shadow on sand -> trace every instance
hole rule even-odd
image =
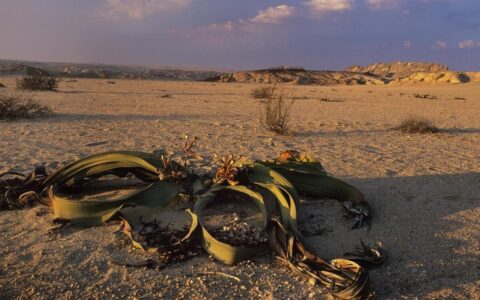
[[[134,114],[94,114],[96,113],[88,114],[89,113],[81,114],[73,114],[59,113],[53,116],[45,118],[27,119],[21,119],[24,121],[42,123],[42,122],[53,123],[57,123],[75,121],[95,121],[108,122],[131,121],[179,121],[197,119],[202,118],[202,116],[198,114],[180,114],[158,115]]]
[[[391,133],[404,134],[389,127],[382,129],[370,129],[362,130],[364,129],[352,130],[344,130],[328,131],[314,131],[312,130],[300,131],[295,134],[295,136],[302,137],[325,137],[334,136],[332,137],[341,136],[357,136],[368,135],[383,134],[391,132]],[[446,129],[439,129],[439,132],[430,134],[429,135],[454,134],[476,134],[480,133],[480,128],[448,128]],[[416,133],[411,133],[408,135],[413,135]]]
[[[101,94],[124,95],[148,95],[157,96],[161,98],[162,95],[168,94],[172,96],[178,95],[199,96],[218,96],[218,93],[205,93],[189,92],[185,92],[161,91],[144,92],[128,91],[84,91],[80,90],[66,91],[61,91],[55,91],[59,93],[70,94]],[[222,93],[221,96],[242,96],[245,94],[239,93]],[[166,97],[165,99],[169,99],[171,97]]]
[[[462,285],[477,286],[477,297],[480,275],[480,173],[453,174],[359,179],[351,178],[346,180],[361,189],[373,208],[374,214],[371,230],[350,230],[353,221],[342,218],[342,207],[336,200],[316,201],[308,204],[309,210],[318,209],[326,221],[326,232],[322,235],[310,239],[312,243],[322,257],[338,257],[359,243],[360,239],[371,242],[381,241],[389,253],[389,257],[384,265],[370,271],[372,279],[381,295],[379,299],[397,299],[401,297],[414,297],[425,298],[428,294],[442,290],[446,298],[453,297],[468,298],[473,296]]]

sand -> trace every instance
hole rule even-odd
[[[327,171],[358,187],[374,209],[375,217],[371,230],[350,230],[353,221],[343,219],[340,204],[330,200],[308,202],[303,205],[321,218],[325,228],[323,235],[309,238],[322,257],[333,258],[355,247],[361,239],[367,242],[381,241],[390,253],[385,265],[369,271],[382,299],[480,299],[480,85],[476,83],[458,85],[372,86],[285,86],[285,92],[298,99],[293,110],[293,136],[278,136],[259,127],[259,101],[249,97],[253,84],[117,80],[112,85],[105,80],[80,79],[76,82],[62,82],[57,92],[26,93],[53,107],[58,115],[49,118],[0,122],[0,170],[30,171],[34,165],[45,164],[49,170],[65,162],[98,152],[122,149],[152,151],[159,149],[176,150],[185,132],[200,137],[199,151],[207,160],[214,154],[235,153],[261,159],[274,156],[282,150],[291,148],[306,151],[319,158]],[[269,257],[263,257],[231,267],[225,266],[203,255],[185,263],[169,266],[161,270],[120,266],[118,262],[136,263],[152,257],[130,246],[125,238],[114,232],[119,228],[116,222],[90,228],[71,227],[49,232],[54,225],[49,208],[37,206],[30,209],[0,212],[0,298],[40,299],[109,298],[184,298],[207,299],[242,298],[269,298],[280,299],[327,298],[318,287],[311,287]],[[389,129],[410,115],[424,117],[443,129],[441,133],[428,135],[404,134]],[[220,275],[200,275],[206,271],[218,271],[240,277],[241,283]],[[15,78],[1,78],[7,88],[0,91],[14,93]],[[414,94],[428,94],[438,97],[434,100],[415,98]],[[341,101],[333,102],[319,101],[324,97]]]

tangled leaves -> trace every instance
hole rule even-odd
[[[361,192],[354,187],[338,179],[327,175],[321,164],[310,156],[293,151],[284,152],[277,158],[270,161],[253,161],[232,156],[225,157],[214,176],[203,182],[186,161],[195,155],[192,149],[196,139],[190,142],[187,135],[184,147],[184,158],[180,161],[164,157],[157,157],[147,153],[128,151],[104,153],[85,158],[67,165],[48,175],[41,169],[24,178],[17,174],[15,178],[0,181],[0,189],[8,203],[7,208],[16,208],[22,206],[26,200],[39,200],[48,196],[56,217],[81,225],[94,225],[102,223],[121,214],[123,232],[130,237],[135,246],[144,250],[156,252],[165,262],[188,259],[200,245],[215,258],[226,264],[234,264],[262,253],[266,246],[264,237],[268,235],[268,244],[280,261],[296,274],[324,287],[335,296],[342,299],[367,299],[374,296],[368,273],[360,264],[367,263],[377,264],[383,262],[386,253],[379,246],[371,247],[364,245],[344,258],[327,261],[320,258],[312,251],[297,227],[297,213],[300,193],[311,197],[336,199],[343,203],[348,215],[356,220],[354,227],[360,227],[371,219],[370,209]],[[255,204],[262,217],[260,227],[253,229],[248,225],[228,225],[219,233],[204,226],[203,210],[214,202],[221,203],[225,193],[240,193],[246,200]],[[134,176],[145,184],[119,198],[90,201],[75,199],[75,192],[89,187],[85,183],[100,179],[108,174],[123,177]],[[173,230],[168,226],[161,226],[158,221],[142,221],[154,209],[164,209],[182,193],[195,200],[194,211],[186,210],[191,220],[188,229]],[[127,208],[131,210],[143,209],[141,218],[133,219],[123,214]],[[138,219],[144,223],[140,229],[131,226]],[[229,236],[231,229],[242,233],[240,238],[236,235]],[[200,189],[192,186],[202,184]]]

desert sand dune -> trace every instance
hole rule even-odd
[[[281,85],[285,93],[297,99],[292,112],[294,136],[279,136],[262,129],[258,119],[260,101],[250,98],[250,92],[257,84],[117,80],[113,85],[102,79],[80,79],[75,82],[61,82],[57,92],[26,93],[55,109],[57,116],[30,120],[0,121],[0,172],[11,170],[26,172],[39,164],[45,164],[50,171],[65,162],[99,152],[115,150],[138,150],[151,152],[160,148],[175,152],[185,133],[200,137],[199,153],[208,159],[214,154],[236,153],[259,159],[269,158],[286,149],[306,151],[320,160],[328,172],[358,187],[373,207],[374,217],[371,230],[350,230],[351,221],[342,218],[342,208],[336,201],[324,200],[306,203],[304,208],[315,213],[325,226],[324,234],[309,239],[322,257],[338,257],[358,244],[361,239],[368,242],[381,241],[390,254],[387,263],[369,272],[381,299],[478,299],[480,295],[480,86],[473,82],[460,85],[442,84],[434,85],[350,86]],[[114,233],[119,225],[114,222],[91,228],[69,227],[50,234],[53,216],[47,207],[37,206],[30,209],[0,212],[0,287],[5,298],[99,298],[120,296],[128,298],[165,298],[180,297],[200,299],[249,298],[327,298],[318,287],[312,286],[291,274],[271,257],[263,257],[228,267],[209,259],[207,255],[159,270],[119,266],[118,261],[138,262],[152,257],[130,246],[125,238]],[[403,134],[390,129],[409,116],[425,117],[442,130],[434,135]],[[241,283],[219,276],[195,276],[204,271],[219,271],[240,277]],[[1,78],[6,87],[1,93],[14,93],[15,78]],[[435,95],[436,99],[418,99],[417,94]],[[319,101],[323,98],[338,100],[330,102]]]

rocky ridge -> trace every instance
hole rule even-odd
[[[450,71],[447,66],[433,63],[401,62],[395,62],[393,63],[383,63],[373,64],[365,67],[355,66],[350,67],[343,71],[318,71],[306,70],[302,68],[293,68],[283,67],[268,69],[249,71],[245,71],[223,74],[207,79],[207,81],[224,82],[251,83],[256,83],[269,84],[276,83],[326,85],[369,85],[426,84],[458,84],[470,82],[480,82],[480,72],[462,72]]]
[[[449,71],[449,68],[447,66],[435,63],[421,62],[404,62],[396,61],[398,62],[384,63],[377,63],[368,65],[364,67],[356,65],[349,67],[344,71],[352,72],[373,74],[382,77],[392,79],[398,79],[410,76],[416,73],[440,73]]]

